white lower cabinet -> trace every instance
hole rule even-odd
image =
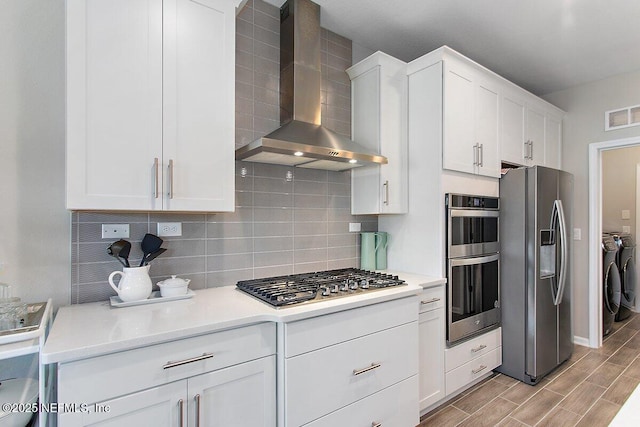
[[[135,427],[140,426],[254,426],[274,427],[276,423],[275,342],[275,325],[266,323],[151,346],[64,364],[58,367],[58,404],[85,403],[85,410],[58,414],[58,425],[71,427],[94,425]],[[251,402],[250,411],[246,403]]]
[[[420,309],[418,326],[419,332],[419,399],[420,411],[422,411],[445,397],[445,367],[444,363],[445,345],[445,310],[444,306],[445,296],[444,286],[439,286],[435,288],[425,289],[420,297]]]
[[[287,427],[307,425],[330,425],[334,426],[371,425],[413,426],[419,424],[418,391],[416,382],[418,370],[418,347],[416,338],[418,333],[416,297],[410,297],[285,324],[284,340],[286,355],[283,366],[284,423]],[[385,395],[393,395],[391,400],[381,399]]]
[[[451,395],[485,375],[500,365],[502,361],[501,328],[498,328],[445,350],[446,392],[447,396]]]

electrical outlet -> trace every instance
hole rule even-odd
[[[102,239],[123,238],[130,238],[130,224],[102,224]]]
[[[157,235],[161,237],[182,236],[182,223],[178,222],[170,222],[160,223],[160,221],[157,225]]]
[[[573,231],[573,240],[577,240],[577,241],[581,240],[581,228],[574,228]]]
[[[623,226],[622,229],[623,233],[631,233],[631,227],[629,226]]]
[[[349,232],[360,232],[361,230],[361,223],[349,223]]]
[[[630,210],[626,210],[626,209],[621,211],[621,219],[625,220],[625,219],[627,220],[631,218],[630,215]]]

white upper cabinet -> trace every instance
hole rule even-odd
[[[388,158],[388,164],[363,167],[352,169],[352,214],[389,214],[406,213],[408,208],[407,139],[407,80],[405,63],[381,52],[377,52],[348,69],[352,87],[352,140]]]
[[[446,169],[492,177],[500,177],[500,164],[498,154],[499,95],[496,84],[489,78],[473,67],[453,58],[447,58],[444,62],[444,103],[443,168]]]
[[[67,0],[67,209],[209,211],[232,211],[234,207],[234,96],[235,66],[235,8],[240,0]]]
[[[560,155],[562,112],[551,105],[546,105],[538,98],[518,88],[508,88],[505,84],[505,88],[502,92],[501,105],[502,114],[500,139],[501,143],[501,160],[512,164],[528,166],[541,165],[560,169]]]

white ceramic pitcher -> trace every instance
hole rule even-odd
[[[150,295],[152,291],[152,283],[149,274],[149,265],[141,267],[123,268],[123,271],[114,271],[109,276],[108,281],[111,286],[118,294],[118,295],[123,302],[137,301],[147,299]],[[113,279],[117,274],[122,276],[117,286],[114,284]]]

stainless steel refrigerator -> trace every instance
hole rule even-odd
[[[536,384],[547,374],[571,356],[573,349],[571,311],[571,276],[570,272],[571,246],[570,236],[572,211],[573,176],[567,172],[539,166],[509,170],[500,180],[500,222],[499,227],[501,247],[500,292],[502,319],[502,363],[498,371],[529,384]]]

